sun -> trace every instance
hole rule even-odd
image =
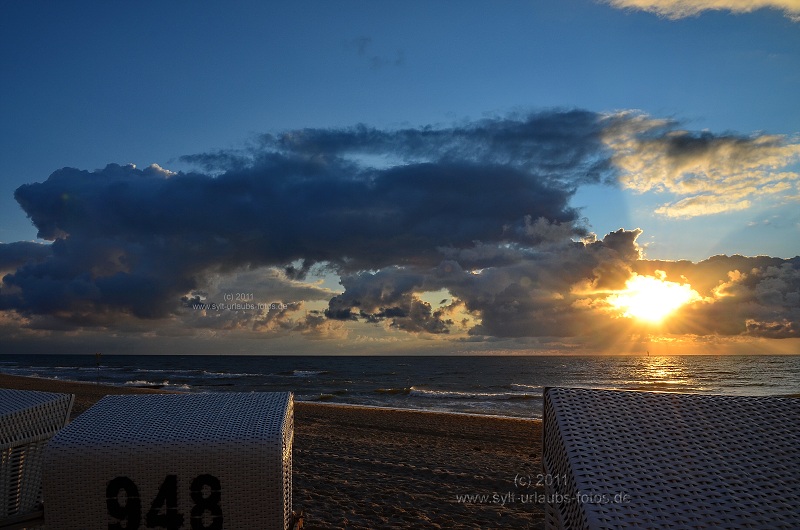
[[[665,318],[684,305],[701,299],[700,295],[687,284],[666,281],[663,271],[656,271],[658,277],[635,275],[627,281],[625,289],[609,296],[606,300],[612,307],[621,312],[622,316],[633,318],[654,324],[661,323]]]

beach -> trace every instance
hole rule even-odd
[[[543,528],[543,507],[537,501],[544,488],[536,486],[537,474],[541,473],[541,421],[476,415],[427,412],[383,408],[297,402],[295,406],[295,431],[293,461],[293,508],[305,512],[305,529],[442,528],[484,529],[491,528]],[[76,394],[73,419],[106,394],[153,393],[161,390],[60,381],[0,374],[0,387],[70,393]]]

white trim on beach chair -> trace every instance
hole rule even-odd
[[[268,529],[289,529],[292,522],[292,496],[293,397],[291,393],[231,393],[106,396],[59,433],[47,446],[44,482],[46,526],[62,530],[96,528],[133,528],[146,527],[193,529],[249,528]]]
[[[0,496],[0,528],[41,516],[43,456],[46,443],[66,424],[74,401],[74,395],[22,390],[0,389]]]
[[[754,397],[559,388],[544,389],[543,471],[545,476],[546,528],[607,529],[634,527],[660,529],[714,528],[719,529],[800,529],[800,398]]]

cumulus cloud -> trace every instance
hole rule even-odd
[[[331,299],[326,314],[333,319],[382,323],[390,327],[420,333],[453,333],[465,340],[469,337],[479,339],[537,337],[579,337],[591,341],[629,335],[635,331],[637,322],[623,318],[620,312],[611,310],[608,298],[623,290],[628,279],[638,274],[689,285],[701,296],[681,309],[678,318],[668,319],[662,328],[665,333],[711,336],[795,338],[800,325],[800,257],[789,260],[768,257],[716,256],[697,263],[686,261],[673,262],[643,259],[636,240],[642,231],[621,229],[600,239],[588,238],[580,242],[565,240],[559,245],[548,245],[529,252],[498,252],[496,265],[488,265],[491,254],[484,249],[481,269],[464,268],[458,261],[446,260],[433,268],[393,267],[346,276],[342,281],[345,291]],[[422,300],[423,293],[442,290],[449,292],[453,298],[435,309]],[[468,337],[458,333],[466,330]]]
[[[296,334],[314,338],[344,338],[352,322],[385,327],[388,331],[471,340],[517,337],[586,337],[624,329],[624,320],[610,318],[603,298],[649,267],[636,242],[641,230],[619,230],[597,238],[569,202],[578,187],[588,184],[621,184],[636,191],[672,193],[678,199],[663,206],[665,215],[694,215],[747,207],[756,195],[795,185],[797,176],[781,169],[797,157],[798,147],[786,138],[766,135],[746,136],[683,131],[678,123],[631,112],[604,114],[574,109],[492,118],[450,126],[384,130],[363,126],[340,129],[303,129],[259,137],[250,148],[183,157],[199,170],[178,174],[155,165],[144,169],[113,164],[93,172],[64,167],[42,182],[21,186],[14,195],[49,245],[20,242],[0,246],[0,269],[7,271],[0,286],[0,311],[13,312],[31,328],[123,327],[134,330],[158,321],[162,332],[179,333],[179,328],[213,333],[236,332],[275,337]],[[709,302],[692,307],[698,318],[685,332],[779,337],[796,332],[794,261],[745,262],[733,257],[694,264],[659,264],[671,279],[684,274]],[[319,271],[335,272],[341,279],[342,291],[333,292],[309,281]],[[251,296],[256,309],[219,311],[208,304],[225,305],[236,293]],[[437,305],[429,293],[446,293]]]
[[[800,173],[780,170],[800,160],[800,142],[783,136],[762,134],[748,136],[732,134],[714,134],[710,132],[694,132],[681,129],[678,123],[633,114],[622,120],[619,115],[613,116],[605,134],[606,144],[614,150],[613,164],[621,170],[619,181],[624,187],[640,193],[651,192],[670,194],[678,199],[660,206],[655,213],[668,217],[686,218],[747,209],[759,198],[768,196],[779,197],[797,189],[800,179]]]
[[[683,318],[669,321],[667,329],[673,333],[714,334],[736,336],[741,335],[771,338],[796,338],[800,329],[800,258],[785,259],[763,256],[751,257],[735,256],[715,256],[697,263],[685,261],[672,262],[643,260],[635,264],[634,269],[640,273],[652,274],[656,270],[664,270],[670,278],[688,282],[704,298],[704,302],[687,307]]]
[[[775,9],[783,12],[787,17],[796,22],[800,22],[800,4],[795,0],[605,0],[611,5],[618,8],[633,9],[651,12],[670,19],[678,19],[698,15],[705,11],[729,11],[735,13],[746,13],[765,8]]]
[[[454,318],[460,308],[474,320],[468,332],[473,335],[504,337],[570,336],[582,334],[590,325],[591,311],[580,301],[584,295],[573,293],[574,285],[588,281],[595,287],[621,286],[630,275],[633,262],[641,255],[635,241],[641,231],[621,230],[607,235],[604,239],[579,242],[563,239],[560,244],[543,247],[534,252],[518,253],[514,259],[507,253],[498,253],[499,263],[477,270],[465,269],[458,261],[446,260],[433,268],[395,267],[343,277],[342,283],[346,291],[330,300],[328,314],[331,318],[348,319],[362,318],[369,322],[389,321],[393,327],[415,332],[446,333],[458,323]],[[423,292],[446,290],[455,298],[451,303],[435,311],[419,297]]]

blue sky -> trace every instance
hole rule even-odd
[[[683,17],[666,2],[615,2],[567,0],[562,1],[436,2],[169,2],[108,3],[6,2],[0,9],[0,151],[0,244],[37,240],[37,229],[13,195],[20,186],[44,182],[61,167],[90,171],[132,163],[142,170],[153,164],[172,172],[230,173],[234,167],[203,167],[193,155],[236,153],[255,165],[267,133],[275,137],[308,129],[330,134],[362,124],[377,131],[471,130],[481,122],[525,121],[527,116],[564,116],[576,108],[603,120],[600,135],[616,171],[610,183],[573,182],[568,205],[580,209],[583,230],[602,240],[609,232],[642,230],[636,241],[644,259],[703,261],[716,254],[791,258],[797,255],[800,236],[798,173],[800,169],[800,23],[790,2],[764,2],[770,7],[748,11],[708,10]],[[12,326],[48,331],[50,339],[66,328],[95,337],[113,330],[131,338],[154,322],[176,317],[175,309],[144,317],[126,305],[121,310],[131,321],[120,327],[73,319],[76,305],[44,311],[29,298],[0,304]],[[371,317],[356,322],[329,317],[330,323],[367,330],[348,335],[417,347],[425,333],[391,319],[393,314],[408,315],[414,305],[393,313],[377,302]],[[358,270],[325,269],[323,258],[312,276],[283,279],[326,290],[303,300],[305,311],[331,309],[330,299],[344,290],[337,280]],[[636,120],[636,116],[659,141],[682,136],[709,140],[700,154],[688,148],[680,157],[673,156],[674,145],[648,146],[643,136],[623,160]],[[518,332],[485,333],[487,309],[454,294],[455,287],[437,284],[433,290],[465,303],[471,333],[462,344],[484,337],[518,337]],[[361,146],[353,159],[393,166],[399,153]],[[782,309],[770,317],[797,335],[795,299],[783,297]],[[747,334],[764,322],[763,315],[743,315],[739,334]],[[671,181],[663,173],[691,155],[698,157]],[[417,256],[391,263],[370,264],[364,271],[413,263]],[[207,277],[185,291],[209,292]],[[700,172],[701,186],[689,190],[692,170]],[[6,283],[5,294],[33,287]],[[9,259],[5,274],[27,262]],[[433,160],[425,152],[404,153],[414,159]],[[607,127],[609,120],[622,123],[622,134]],[[289,265],[264,261],[265,271]],[[717,285],[728,281],[733,269],[722,272]],[[142,203],[141,208],[169,207],[159,203]],[[33,331],[19,341],[42,339]],[[795,292],[791,280],[783,295]]]

